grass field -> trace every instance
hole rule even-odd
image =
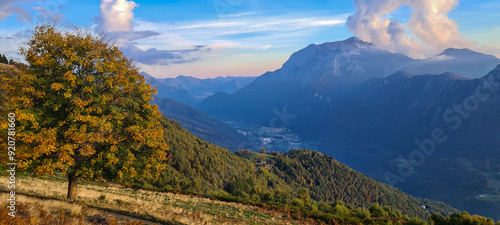
[[[51,177],[42,179],[23,176],[16,179],[16,196],[18,203],[27,204],[22,207],[30,212],[18,212],[18,214],[27,214],[29,220],[37,221],[38,214],[41,210],[57,218],[71,218],[71,224],[91,224],[88,219],[97,218],[103,219],[109,224],[303,224],[299,221],[294,221],[286,214],[257,207],[209,199],[201,197],[179,194],[130,189],[111,184],[107,185],[91,183],[79,184],[78,189],[79,198],[77,202],[65,202],[67,182],[57,177]],[[5,199],[9,197],[5,186],[1,186],[2,193],[0,198]],[[0,179],[0,183],[6,183],[8,178],[3,175]],[[2,212],[4,217],[7,212]],[[36,210],[37,207],[42,209]]]

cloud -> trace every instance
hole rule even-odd
[[[155,36],[160,34],[157,32],[147,30],[145,31],[121,31],[123,32],[117,31],[107,32],[105,35],[111,39],[116,41],[118,46],[122,46],[122,47],[133,43],[133,41],[143,39],[145,38]]]
[[[32,9],[40,14],[38,17],[38,19],[42,21],[55,22],[62,22],[64,18],[65,17],[61,14],[53,10],[45,8],[39,7],[34,7],[30,8]]]
[[[191,49],[177,50],[159,50],[155,48],[151,48],[146,50],[145,51],[141,49],[134,45],[129,45],[126,47],[122,47],[121,49],[124,54],[129,57],[133,58],[136,62],[148,65],[162,65],[179,64],[192,62],[201,59],[192,53],[203,51],[210,51],[210,49],[203,45],[195,46]]]
[[[270,45],[270,43],[286,43],[295,42],[298,34],[303,39],[307,36],[314,36],[315,32],[333,26],[343,26],[348,15],[308,17],[302,17],[295,15],[273,16],[261,16],[246,18],[228,18],[223,20],[194,21],[175,23],[161,23],[141,20],[135,21],[136,27],[143,29],[155,31],[162,34],[157,37],[165,42],[155,44],[166,45],[176,48],[186,48],[193,45],[200,44],[205,44],[210,45],[216,42],[239,42],[249,46],[255,46]]]
[[[253,15],[261,13],[262,12],[243,12],[245,13],[229,14],[224,16],[227,17],[242,17],[246,16]]]
[[[100,25],[102,29],[106,32],[117,32],[132,31],[132,22],[134,18],[134,14],[133,11],[136,6],[138,6],[135,2],[131,1],[123,0],[101,0],[100,9]]]
[[[289,52],[295,50],[297,44],[303,45],[311,37],[316,37],[317,33],[336,27],[341,30],[349,14],[323,16],[316,14],[310,14],[266,15],[262,13],[253,13],[248,15],[226,16],[224,20],[195,20],[175,22],[163,22],[135,19],[133,23],[133,30],[139,29],[153,31],[159,34],[152,37],[135,41],[133,46],[124,46],[122,49],[128,57],[133,57],[141,69],[152,75],[169,75],[192,73],[196,75],[211,75],[218,73],[227,75],[234,74],[256,75],[269,70],[277,69],[287,57],[279,53],[285,51]],[[246,62],[243,59],[242,54],[246,55]],[[265,56],[258,57],[259,53]],[[201,45],[205,47],[192,47]]]
[[[110,38],[115,41],[115,45],[122,47],[133,44],[135,40],[143,39],[149,37],[159,35],[158,32],[147,30],[138,31],[133,29],[134,19],[134,15],[133,10],[138,6],[134,1],[120,0],[101,0],[99,17],[94,20],[98,26],[94,27],[96,31],[103,32]]]
[[[374,0],[355,0],[354,3],[356,13],[348,17],[346,24],[352,33],[362,40],[374,43],[378,47],[386,49],[393,52],[400,52],[416,58],[421,58],[433,55],[442,50],[449,47],[462,48],[470,48],[475,44],[464,39],[462,35],[458,30],[458,25],[446,15],[458,4],[458,0],[384,0],[380,1]],[[390,20],[391,11],[392,13],[404,5],[408,5],[413,11],[408,23],[402,24],[395,19]]]
[[[31,21],[32,17],[32,15],[25,9],[21,6],[15,4],[17,3],[35,1],[33,0],[3,0],[1,1],[0,2],[0,20],[3,20],[10,16],[14,14],[17,14],[17,18],[18,20],[23,22],[27,22]]]

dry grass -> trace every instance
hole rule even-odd
[[[64,201],[48,199],[42,199],[20,195],[16,195],[16,211],[15,218],[8,215],[10,211],[6,206],[6,203],[0,205],[0,225],[6,224],[13,225],[18,225],[35,224],[39,225],[72,224],[79,225],[102,224],[108,224],[112,225],[117,224],[130,225],[149,224],[133,218],[87,207],[74,203],[69,203]],[[0,193],[0,199],[6,199],[10,197],[10,195],[6,193]]]
[[[72,204],[64,201],[67,189],[67,182],[56,178],[41,179],[29,177],[19,177],[16,181],[16,192],[28,195],[49,198],[59,200],[46,200],[42,201],[25,198],[20,199],[21,203],[25,201],[29,203],[38,202],[45,207],[63,209],[70,213],[81,214],[83,205],[147,220],[161,223],[202,224],[300,224],[300,222],[284,219],[282,213],[266,210],[258,207],[220,201],[193,196],[178,194],[129,189],[114,185],[107,186],[88,183],[78,184],[78,204]],[[0,177],[0,183],[6,183],[7,177]]]
[[[14,68],[14,66],[2,63],[0,63],[0,72],[6,72],[13,68]]]

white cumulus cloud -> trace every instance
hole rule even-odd
[[[416,58],[426,57],[434,54],[446,48],[452,47],[459,48],[470,48],[474,46],[474,43],[464,39],[462,35],[458,30],[458,25],[446,15],[458,4],[458,0],[355,0],[354,3],[356,13],[348,17],[347,21],[347,25],[352,33],[362,40],[374,43],[378,47],[386,49],[393,52],[400,52]],[[391,13],[405,5],[409,6],[413,10],[408,23],[402,24],[398,21],[390,17]]]
[[[100,16],[102,29],[107,32],[115,32],[132,31],[132,22],[134,18],[134,14],[133,11],[136,6],[138,6],[135,2],[131,1],[123,0],[101,0],[100,9]]]

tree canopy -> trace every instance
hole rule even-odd
[[[162,116],[155,105],[151,105],[152,96],[155,92],[140,74],[132,61],[128,59],[114,46],[101,37],[84,30],[66,31],[52,25],[40,25],[34,28],[32,37],[20,51],[27,64],[18,64],[18,70],[1,75],[2,89],[10,105],[3,110],[15,113],[18,121],[16,132],[17,143],[16,154],[20,166],[38,175],[50,175],[57,171],[67,175],[69,179],[68,199],[76,199],[76,178],[118,180],[122,183],[129,182],[139,177],[149,177],[156,178],[165,167],[167,145],[164,139],[163,127],[160,121]]]

